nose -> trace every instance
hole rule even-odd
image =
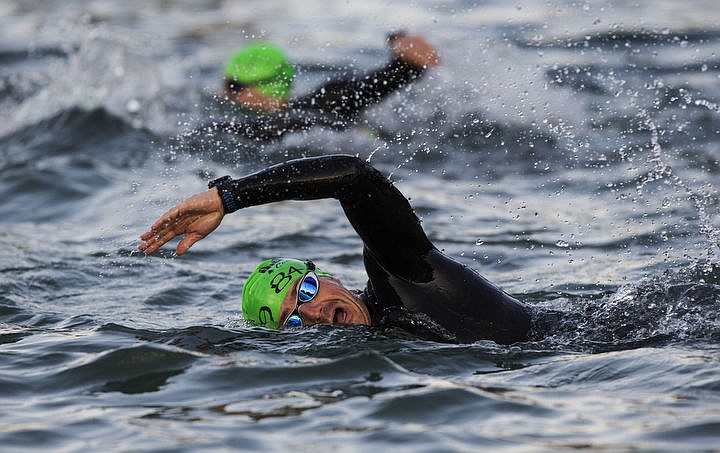
[[[310,325],[313,324],[322,323],[322,304],[315,300],[308,302],[303,304],[298,307],[298,310],[306,324]]]

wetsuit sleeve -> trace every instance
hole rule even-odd
[[[309,200],[327,198],[338,199],[349,221],[364,243],[365,247],[383,267],[394,274],[410,279],[427,270],[423,257],[434,247],[427,237],[406,198],[385,176],[365,162],[353,156],[332,155],[319,157],[292,160],[230,182],[228,191],[234,199],[234,204],[238,209],[285,200]]]
[[[423,75],[425,68],[412,65],[399,58],[394,58],[385,66],[359,77],[342,80],[333,80],[323,85],[310,94],[294,101],[290,107],[305,110],[316,110],[329,117],[345,122],[353,120],[366,108],[381,101],[391,94],[411,83]]]

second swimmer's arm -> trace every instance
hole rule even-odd
[[[291,108],[303,110],[317,110],[340,122],[334,126],[347,126],[344,122],[351,121],[366,108],[381,101],[389,95],[421,77],[427,69],[439,65],[439,58],[436,51],[430,43],[420,36],[397,32],[389,37],[388,42],[392,56],[391,61],[383,67],[370,72],[361,77],[347,80],[334,80],[325,84],[314,92],[292,102]]]

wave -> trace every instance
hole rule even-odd
[[[62,218],[69,208],[69,203],[85,199],[99,190],[110,185],[116,177],[123,177],[122,172],[130,168],[140,167],[151,153],[155,136],[146,130],[135,128],[126,121],[102,108],[87,110],[76,107],[61,112],[54,116],[23,128],[0,139],[0,194],[6,202],[0,206],[0,216],[6,221],[21,221],[25,219]],[[21,208],[29,205],[36,206],[35,212]]]
[[[7,111],[15,107],[23,101],[44,88],[50,81],[48,75],[36,70],[39,67],[47,67],[59,60],[66,60],[69,55],[67,51],[60,47],[36,47],[30,50],[0,50],[0,66],[3,70],[0,74],[0,103]]]
[[[583,285],[565,288],[565,292],[543,291],[523,295],[524,300],[546,313],[538,325],[549,326],[543,336],[521,346],[523,350],[532,350],[537,347],[551,351],[564,350],[583,352],[603,352],[669,344],[681,344],[720,340],[720,266],[704,268],[698,265],[680,272],[665,274],[641,283],[617,287],[609,285]],[[488,349],[489,342],[479,342],[475,345],[450,346],[417,339],[398,329],[369,329],[358,326],[342,327],[319,325],[304,329],[280,331],[240,327],[226,328],[211,326],[197,326],[159,331],[129,328],[118,324],[107,324],[101,329],[129,334],[141,339],[203,353],[218,354],[248,350],[272,353],[319,357],[336,357],[356,352],[359,344],[370,350],[390,351],[399,348],[448,348],[458,347]]]
[[[643,346],[653,346],[671,343],[689,343],[701,341],[717,342],[720,338],[720,266],[703,264],[694,266],[675,273],[668,271],[663,274],[640,283],[623,286],[606,297],[589,299],[583,298],[567,298],[541,303],[542,308],[560,309],[550,323],[560,327],[555,334],[541,341],[547,345],[578,348],[596,352],[631,349]]]
[[[171,377],[179,374],[197,360],[198,356],[187,352],[150,344],[144,344],[138,346],[122,347],[98,355],[90,360],[84,359],[79,364],[71,365],[47,378],[40,385],[42,391],[64,390],[70,388],[86,388],[90,391],[97,392],[120,392],[128,394],[141,393],[156,391]]]
[[[112,164],[126,168],[134,161],[136,165],[140,164],[150,149],[151,142],[159,138],[146,129],[134,127],[129,121],[101,107],[90,109],[75,106],[63,110],[50,117],[33,124],[25,125],[19,129],[0,138],[1,157],[0,170],[11,164],[16,165],[43,157],[63,155],[77,155],[81,154],[103,158]],[[98,149],[106,150],[102,155],[98,155]]]
[[[706,44],[720,40],[720,30],[695,29],[681,30],[648,30],[644,29],[632,30],[617,29],[586,34],[582,36],[567,38],[553,38],[545,40],[541,38],[528,40],[518,39],[517,44],[526,47],[558,48],[576,51],[578,47],[598,46],[616,49],[626,48],[630,45],[637,44],[654,45],[687,43]]]

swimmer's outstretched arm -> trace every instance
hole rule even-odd
[[[185,200],[162,216],[141,238],[140,249],[150,254],[177,235],[186,235],[177,246],[176,252],[179,256],[193,244],[206,236],[218,226],[224,214],[243,208],[285,200],[308,200],[326,198],[338,198],[348,219],[363,241],[366,249],[384,266],[398,275],[412,277],[405,274],[423,266],[423,258],[434,247],[427,237],[406,198],[385,176],[365,162],[353,156],[341,155],[326,156],[293,160],[270,167],[242,178],[231,181],[219,187],[226,200],[224,207],[216,188]]]
[[[267,168],[259,172],[230,182],[220,189],[233,205],[229,210],[226,202],[226,212],[247,207],[286,200],[308,200],[334,198],[339,200],[347,218],[364,243],[365,249],[371,253],[376,261],[395,274],[411,279],[416,269],[426,269],[424,259],[429,250],[434,248],[423,230],[408,201],[386,176],[357,157],[345,155],[331,155],[293,160]]]

